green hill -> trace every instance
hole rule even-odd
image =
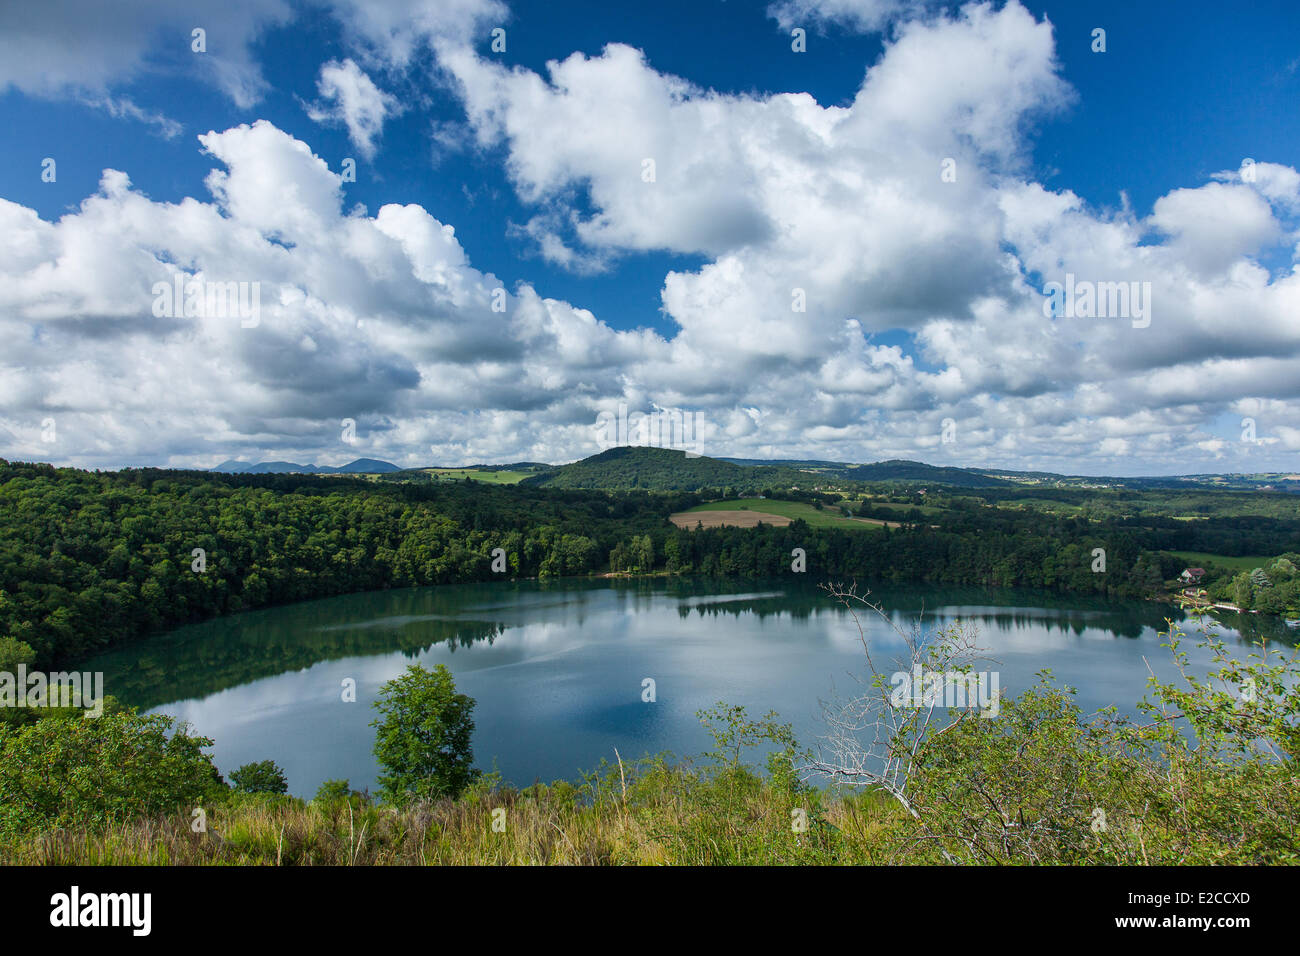
[[[920,462],[898,459],[844,468],[836,476],[851,480],[870,481],[894,481],[923,482],[960,487],[984,487],[1011,486],[1012,482],[999,478],[995,478],[970,469],[930,465]]]
[[[810,484],[817,477],[794,469],[775,466],[745,466],[707,457],[689,457],[681,450],[626,446],[611,449],[586,459],[523,479],[522,484],[563,489],[602,489],[611,490],[634,489],[674,491],[732,487],[738,492],[758,491],[767,488]]]
[[[861,465],[828,462],[735,460],[688,456],[681,450],[626,446],[612,449],[571,464],[558,466],[523,480],[525,484],[564,489],[596,489],[615,490],[638,489],[671,491],[732,488],[738,493],[749,493],[772,489],[810,489],[830,482],[859,481],[923,483],[961,487],[984,487],[1011,486],[1012,482],[963,468],[935,466],[913,461],[897,460]]]
[[[1005,479],[991,476],[977,469],[930,465],[919,461],[897,459],[867,464],[862,464],[806,459],[778,459],[770,460],[725,458],[724,461],[747,466],[777,466],[810,473],[829,479],[884,482],[918,482],[963,487],[985,487],[1006,486],[1015,483]]]

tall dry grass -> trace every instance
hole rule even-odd
[[[446,799],[396,808],[378,805],[365,796],[307,801],[285,796],[233,795],[227,803],[206,808],[206,832],[193,832],[188,809],[164,816],[113,822],[106,826],[12,837],[0,843],[0,862],[34,865],[663,865],[867,863],[899,862],[888,846],[899,816],[893,808],[876,799],[829,799],[819,791],[785,792],[742,767],[703,775],[686,766],[655,761],[588,778],[582,786],[560,783],[517,790],[485,782],[456,800]],[[791,813],[797,808],[807,813],[808,830],[798,833]]]

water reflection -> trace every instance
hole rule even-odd
[[[349,776],[357,787],[374,784],[372,702],[381,684],[415,661],[449,666],[461,690],[477,699],[475,749],[482,767],[497,761],[506,778],[520,783],[572,776],[619,749],[624,757],[663,751],[699,753],[706,743],[694,712],[719,700],[780,712],[807,742],[822,732],[817,701],[848,685],[863,663],[858,633],[844,610],[811,583],[655,579],[501,583],[388,591],[335,598],[241,614],[176,630],[83,663],[82,668],[105,671],[106,690],[129,704],[176,714],[216,741],[215,753],[222,770],[268,756],[286,768],[293,792],[309,795],[322,780]],[[917,620],[928,631],[960,618],[977,623],[982,643],[999,663],[1003,691],[1019,693],[1044,666],[1080,689],[1080,701],[1088,710],[1114,703],[1126,709],[1144,695],[1148,661],[1166,679],[1174,674],[1156,635],[1184,615],[1172,606],[996,590],[892,587],[871,594],[903,630]],[[1254,615],[1233,615],[1248,637],[1294,640],[1294,632]],[[870,641],[902,646],[884,621],[863,617]],[[346,678],[356,682],[358,703],[343,703],[339,689]],[[653,705],[641,701],[642,679],[654,678],[658,696]],[[1204,654],[1192,653],[1193,665],[1205,664]]]

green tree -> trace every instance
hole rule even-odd
[[[371,723],[378,728],[374,752],[384,772],[379,777],[381,793],[388,802],[401,806],[413,799],[455,797],[481,774],[473,768],[472,737],[474,700],[457,692],[450,672],[440,663],[432,672],[417,664],[412,664],[403,675],[384,684],[374,706],[382,716]]]
[[[0,637],[0,672],[16,675],[19,665],[31,666],[36,658],[36,652],[30,645],[11,637]],[[0,725],[16,726],[34,721],[39,715],[41,711],[28,708],[12,708],[0,706]]]
[[[1253,589],[1250,575],[1244,571],[1234,577],[1232,587],[1233,603],[1243,609],[1250,609],[1253,604]]]
[[[1265,614],[1281,614],[1285,609],[1286,605],[1282,594],[1278,588],[1270,586],[1258,589],[1255,595],[1254,609]]]
[[[245,793],[260,793],[283,794],[287,792],[287,782],[283,770],[270,759],[243,765],[230,773],[230,782],[235,791]]]
[[[630,569],[630,560],[626,543],[619,541],[610,552],[610,569],[614,572],[619,572]]]
[[[52,716],[15,729],[0,725],[0,833],[100,824],[145,814],[158,814],[194,807],[219,796],[225,788],[210,756],[202,750],[212,745],[211,739],[189,735],[187,726],[166,715],[140,715],[130,709],[113,711],[96,718]]]
[[[313,799],[314,801],[324,803],[331,803],[360,795],[358,791],[352,790],[348,778],[341,779],[327,780],[321,783]]]
[[[1163,582],[1158,563],[1152,556],[1144,553],[1138,557],[1129,575],[1129,581],[1134,591],[1139,594],[1150,595],[1154,594],[1161,589]]]
[[[37,659],[34,649],[26,643],[11,637],[0,637],[0,672],[16,673],[17,667],[21,664],[30,665]]]
[[[633,559],[638,571],[647,573],[654,570],[655,558],[653,541],[649,534],[633,538]]]
[[[689,570],[689,560],[684,558],[683,542],[680,536],[675,534],[666,539],[665,546],[665,567],[668,572],[676,573]]]

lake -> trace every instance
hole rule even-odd
[[[381,685],[415,662],[447,665],[461,691],[476,699],[474,747],[477,765],[520,785],[575,776],[620,753],[625,760],[650,753],[698,754],[710,745],[695,713],[720,701],[746,705],[754,716],[776,709],[807,745],[824,732],[819,701],[851,689],[866,667],[853,620],[822,591],[805,584],[649,578],[444,586],[357,594],[238,614],[158,635],[84,662],[79,669],[105,672],[105,692],[147,710],[175,715],[215,742],[214,757],[223,774],[249,761],[272,759],[285,769],[292,793],[310,797],[324,779],[349,778],[354,788],[375,787],[373,702]],[[1017,695],[1045,668],[1076,689],[1085,711],[1116,704],[1129,713],[1146,692],[1147,663],[1166,681],[1174,677],[1168,649],[1161,647],[1165,617],[1184,618],[1173,606],[1007,590],[886,587],[871,593],[904,629],[918,619],[927,632],[959,618],[975,623],[992,662],[976,669],[997,671],[1003,694]],[[869,640],[891,664],[904,645],[883,620],[862,615]],[[342,687],[348,677],[356,682],[356,702],[344,702]],[[1188,645],[1192,663],[1204,673],[1207,655]],[[654,680],[655,701],[643,702],[643,680]],[[1285,636],[1281,622],[1264,636]],[[1258,617],[1238,626],[1267,627]],[[1224,631],[1230,643],[1242,640],[1235,631]],[[1189,645],[1197,637],[1188,621]]]

